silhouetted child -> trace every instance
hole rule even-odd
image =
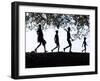
[[[85,51],[86,54],[86,45],[87,45],[86,41],[86,37],[84,37],[84,42],[83,40],[82,46],[82,48],[84,44],[84,49],[83,48],[82,52]]]
[[[46,46],[46,42],[43,37],[43,33],[41,27],[41,25],[39,25],[39,27],[37,31],[38,38],[37,38],[39,43],[40,44],[36,47],[35,52],[37,52],[37,50],[40,46],[42,44],[44,48],[44,51],[47,52],[46,49],[45,44]]]
[[[65,53],[65,48],[66,50],[69,46],[70,48],[69,52],[71,52],[72,45],[71,40],[73,41],[72,37],[71,39],[70,31],[70,27],[68,27],[68,30],[64,29],[66,32],[67,30],[67,41],[69,45],[63,49]]]
[[[54,38],[54,39],[56,46],[56,47],[51,50],[53,53],[53,49],[54,51],[57,47],[58,49],[58,53],[59,51],[60,46],[59,43],[59,39],[58,32],[57,30]]]

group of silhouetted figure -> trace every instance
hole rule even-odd
[[[39,43],[40,44],[36,47],[35,52],[37,52],[37,50],[40,46],[42,44],[44,48],[44,52],[47,52],[46,47],[46,42],[43,36],[43,31],[42,33],[41,25],[39,25],[37,32],[37,37],[38,35],[37,39]],[[67,38],[68,46],[67,46],[64,48],[63,49],[64,53],[66,49],[69,48],[69,52],[73,52],[70,50],[72,49],[72,45],[71,40],[74,41],[71,37],[70,31],[70,27],[69,26],[67,30],[65,29],[64,29],[67,33]],[[57,29],[55,32],[54,42],[55,40],[56,47],[55,47],[51,50],[52,52],[56,49],[58,49],[58,53],[59,51],[60,46],[59,41],[59,37]],[[86,37],[84,37],[84,40],[82,44],[82,48],[84,45],[84,50],[83,48],[82,52],[86,52],[86,45],[87,45],[86,41]]]

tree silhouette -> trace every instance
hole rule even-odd
[[[85,36],[87,36],[90,30],[89,21],[89,15],[82,15],[68,14],[64,14],[50,13],[38,13],[30,12],[26,12],[25,15],[25,24],[26,28],[28,28],[30,30],[34,29],[37,30],[39,24],[41,24],[43,30],[44,30],[48,29],[50,25],[53,25],[54,29],[55,27],[59,29],[60,27],[66,29],[69,27],[70,27],[72,31],[76,31],[77,32],[72,34],[72,35],[74,39],[78,39],[76,38],[80,39],[84,37]]]

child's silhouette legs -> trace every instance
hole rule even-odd
[[[37,49],[40,47],[41,43],[40,41],[40,44],[36,47],[35,52],[37,52]]]
[[[57,47],[57,46],[51,50],[53,52]]]
[[[59,51],[60,45],[59,47],[58,45],[58,53]]]
[[[58,49],[58,53],[59,51],[59,47],[60,49],[59,45],[55,45],[57,46],[51,50],[53,52],[57,47]]]
[[[67,49],[69,47],[70,47],[69,53],[70,52],[71,52],[72,45],[70,40],[67,40],[69,45],[69,46],[68,46],[64,48],[64,53],[66,48]]]
[[[85,51],[86,54],[86,45],[82,51],[83,53]]]
[[[36,46],[35,52],[37,52],[37,50],[40,46],[41,44],[42,43],[43,47],[44,47],[44,51],[47,52],[46,49],[45,43],[42,42],[41,42],[40,43],[37,47]]]
[[[44,45],[43,43],[44,51],[47,52],[46,49],[45,43]]]

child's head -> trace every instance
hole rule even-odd
[[[56,34],[58,34],[58,30],[56,30]]]
[[[39,29],[41,29],[41,25],[39,23]]]
[[[86,40],[86,37],[84,37],[84,40]]]
[[[70,31],[70,27],[68,27],[68,31]]]

